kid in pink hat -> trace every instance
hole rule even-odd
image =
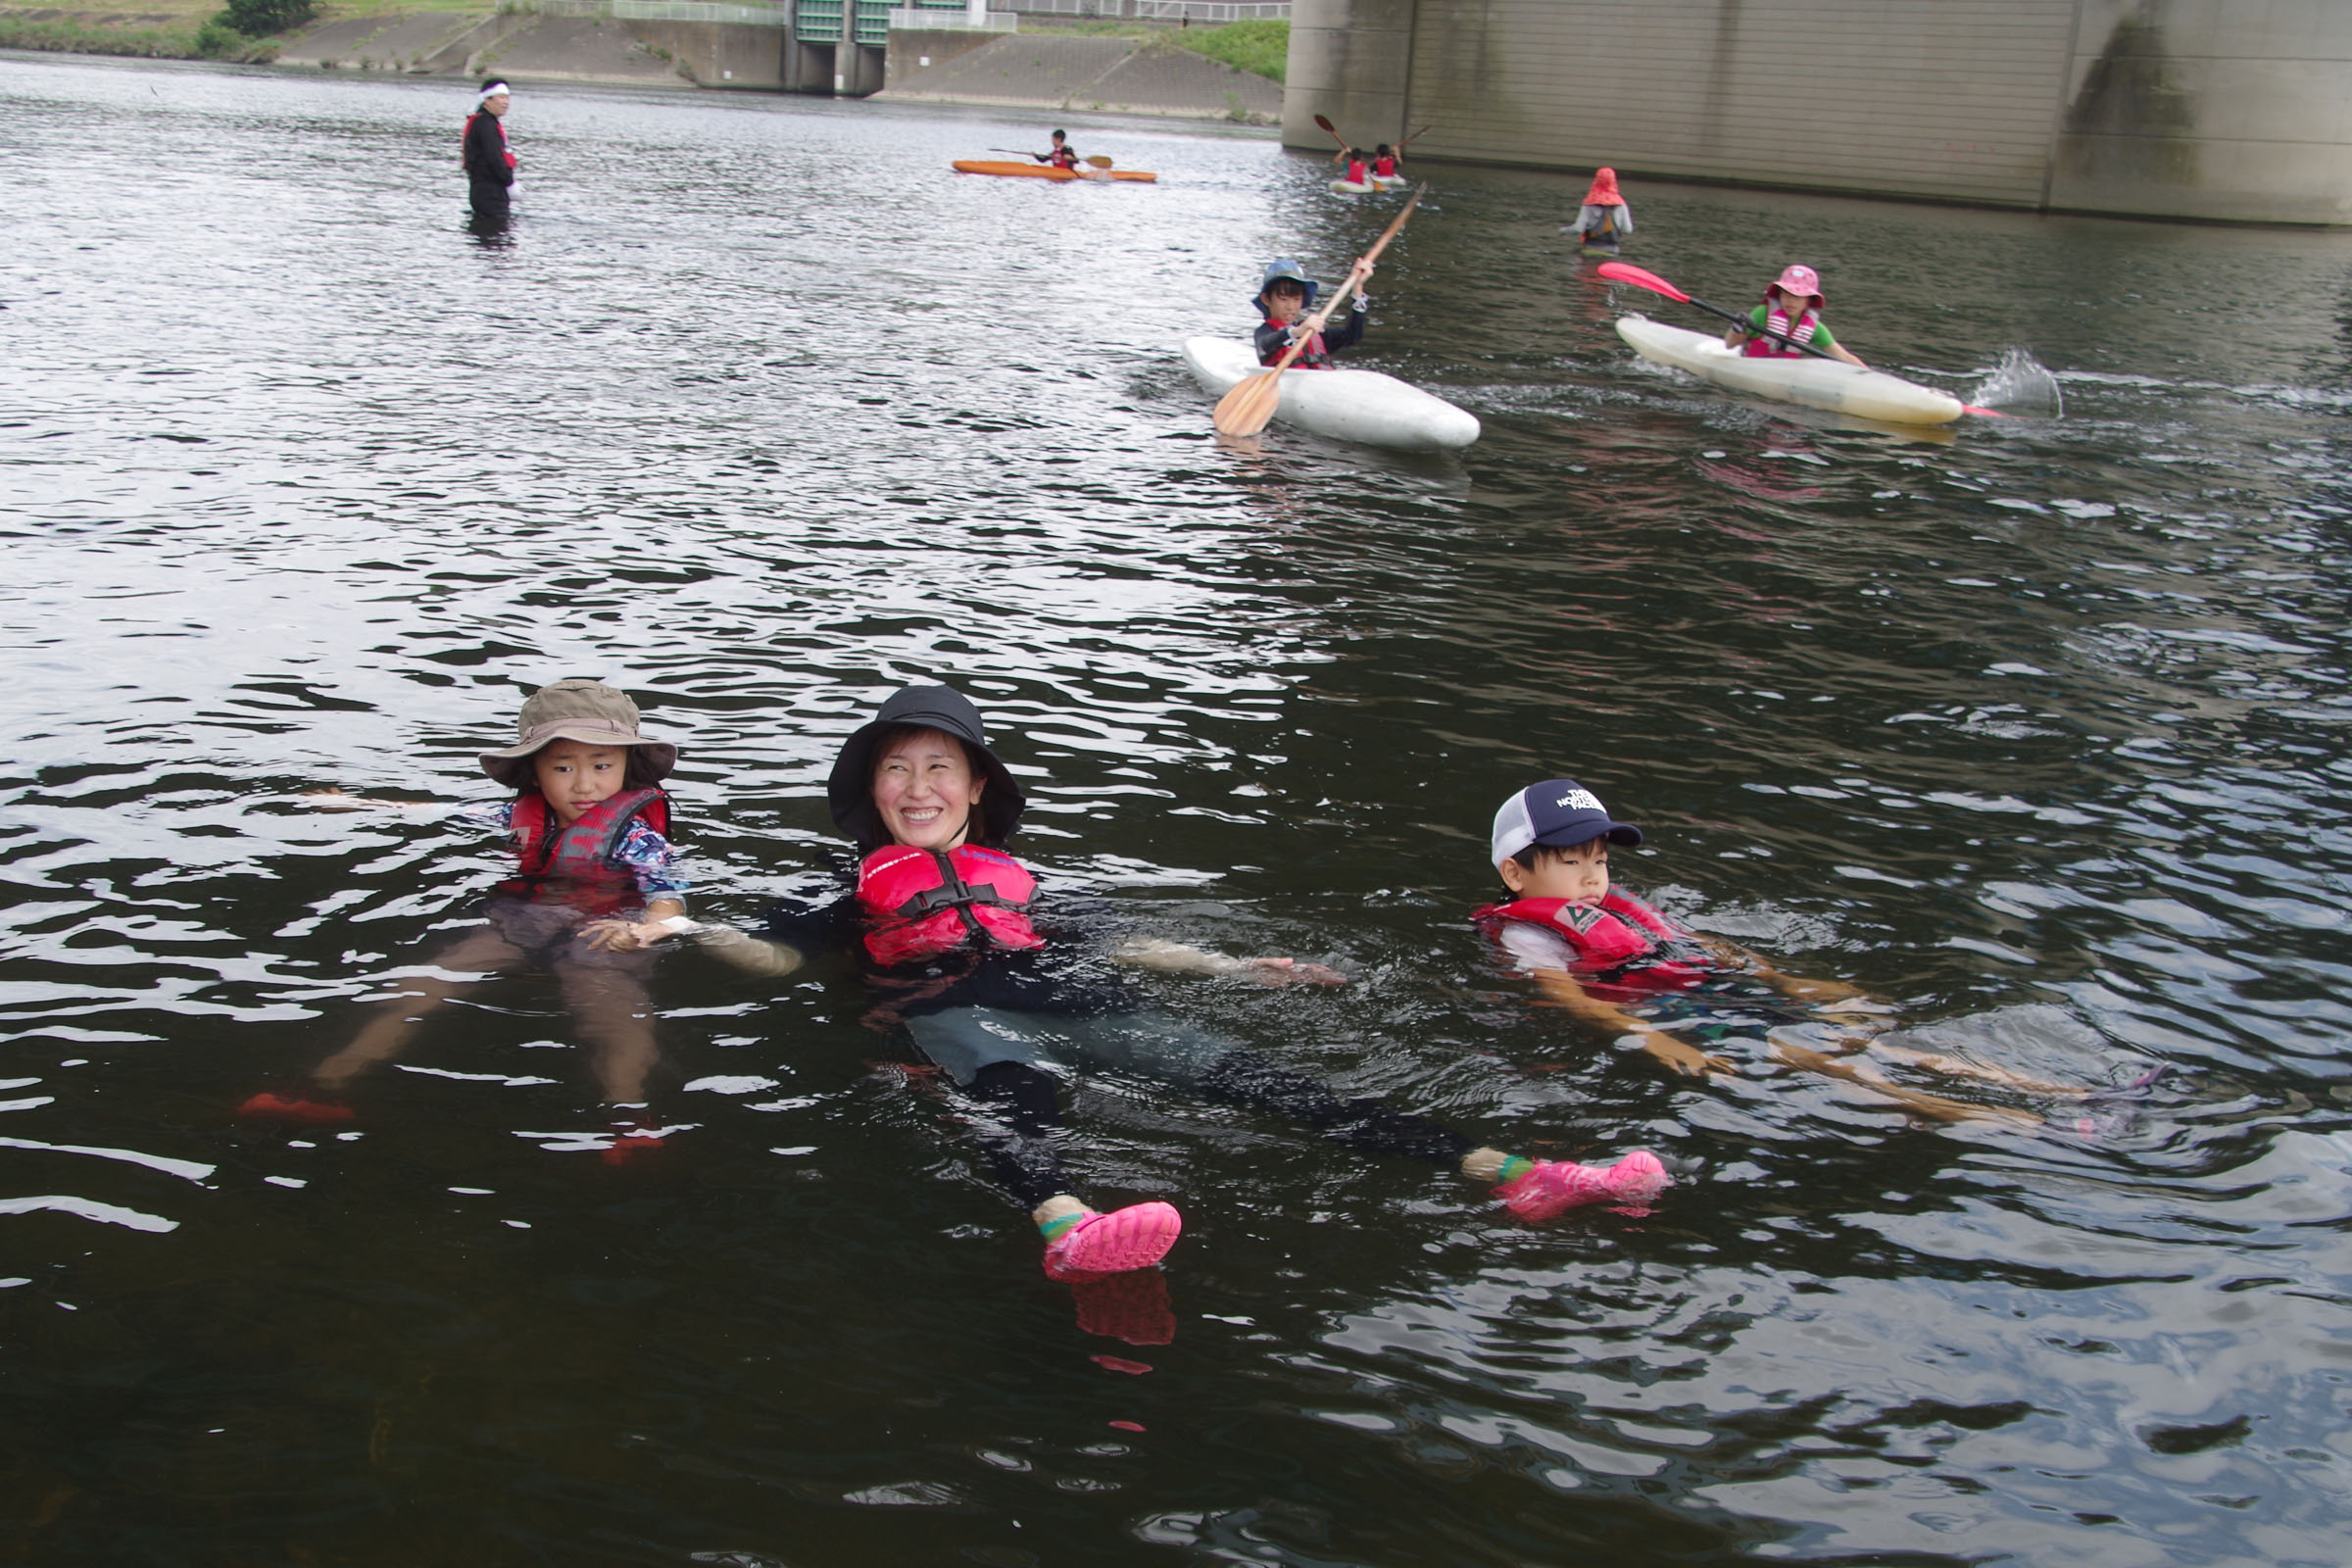
[[[1750,312],[1748,323],[1730,326],[1724,340],[1727,347],[1740,350],[1749,358],[1802,358],[1807,348],[1857,368],[1867,368],[1866,363],[1836,342],[1820,316],[1826,301],[1816,270],[1800,264],[1789,264],[1766,290],[1762,302]]]

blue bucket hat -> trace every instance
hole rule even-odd
[[[1262,275],[1259,289],[1252,299],[1252,306],[1262,312],[1265,293],[1275,281],[1287,279],[1299,282],[1305,288],[1301,313],[1312,312],[1321,284],[1307,275],[1300,263],[1292,258],[1278,258],[1267,265]]]

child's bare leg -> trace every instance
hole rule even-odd
[[[1872,1042],[1868,1049],[1876,1055],[1945,1076],[1965,1078],[2002,1085],[2030,1093],[2049,1096],[2080,1097],[2090,1092],[2086,1087],[2046,1081],[1957,1056],[1921,1051],[1880,1040]]]
[[[318,1063],[312,1076],[324,1089],[339,1090],[363,1070],[393,1057],[409,1043],[425,1014],[473,982],[430,974],[403,981],[403,994],[386,1003],[346,1048]],[[523,955],[489,926],[473,930],[431,961],[434,968],[466,972],[476,977],[519,962]]]
[[[591,1053],[591,1068],[598,1081],[602,1099],[609,1104],[642,1104],[646,1098],[646,1081],[659,1056],[650,1000],[645,984],[636,974],[618,968],[560,962],[555,967],[564,1002]]]
[[[1932,1119],[1949,1122],[1976,1119],[2005,1120],[2031,1126],[2038,1126],[2040,1118],[2026,1112],[2005,1107],[1979,1105],[1911,1090],[1887,1081],[1885,1075],[1869,1064],[1844,1061],[1816,1051],[1776,1041],[1771,1048],[1775,1058],[1789,1065],[1850,1082],[1893,1101],[1907,1110]]]

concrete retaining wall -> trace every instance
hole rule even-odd
[[[1295,0],[1284,140],[1315,150],[1332,144],[1311,117],[1323,112],[1352,139],[1389,141],[1430,122],[1416,155],[1584,171],[1605,162],[1624,172],[2003,205],[2180,218],[2321,223],[2352,223],[2352,4],[2342,0]]]
[[[950,57],[934,54],[929,69],[907,69],[908,39],[935,35],[893,32],[889,49],[894,60],[885,96],[893,100],[948,102],[1054,110],[1091,110],[1275,123],[1283,111],[1281,85],[1173,45],[1126,37],[1030,34],[977,35],[986,41]]]

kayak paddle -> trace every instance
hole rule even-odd
[[[1100,155],[1092,155],[1079,160],[1095,168],[1103,169],[1112,168],[1114,162],[1110,157]],[[991,148],[987,150],[1009,153],[1042,161],[1050,159],[1051,155],[1043,155],[1012,149]]]
[[[1333,160],[1335,164],[1343,161],[1347,153],[1351,150],[1351,146],[1338,130],[1330,119],[1319,113],[1312,117],[1319,126],[1334,136],[1340,146],[1340,151]]]
[[[1352,268],[1347,280],[1339,286],[1323,309],[1294,329],[1294,342],[1271,369],[1247,375],[1217,401],[1213,413],[1214,428],[1223,435],[1250,436],[1262,431],[1279,407],[1282,375],[1336,311],[1360,284],[1360,273]],[[1361,259],[1367,265],[1374,262],[1404,224],[1428,187],[1424,181]]]
[[[1401,158],[1404,148],[1412,141],[1434,129],[1434,125],[1424,125],[1396,144],[1396,155]]]
[[[1755,326],[1751,318],[1693,298],[1653,272],[1623,262],[1603,262],[1595,270],[1601,276],[1646,289],[1734,322],[1752,335],[1763,335],[1812,357],[1835,361],[1835,357],[1780,332]],[[1997,417],[2008,416],[1999,411],[1963,404],[1963,411],[1970,414]]]

